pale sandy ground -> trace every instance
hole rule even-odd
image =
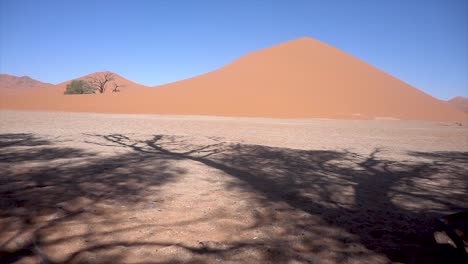
[[[436,245],[432,239],[432,220],[436,217],[468,208],[468,124],[404,121],[376,121],[301,120],[143,115],[117,115],[0,111],[0,263],[36,263],[42,258],[43,263],[390,263],[445,263],[463,261],[450,246]]]

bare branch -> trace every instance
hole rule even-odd
[[[120,92],[120,89],[117,88],[122,87],[124,87],[124,85],[118,85],[117,83],[113,82],[113,85],[114,89],[113,87],[112,92]]]

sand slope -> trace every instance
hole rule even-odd
[[[450,104],[456,108],[460,110],[466,112],[464,113],[468,113],[468,98],[462,97],[463,96],[458,96],[449,100],[448,103]]]
[[[1,109],[15,109],[117,113],[202,114],[202,115],[298,118],[330,118],[363,119],[386,118],[428,120],[468,120],[468,115],[451,107],[447,102],[440,101],[405,83],[339,50],[309,38],[302,38],[251,53],[215,71],[189,79],[156,87],[152,89],[134,89],[115,94],[74,96],[65,96],[60,93],[64,88],[64,84],[38,91],[32,96],[1,97],[0,105]],[[61,91],[53,94],[52,91]]]

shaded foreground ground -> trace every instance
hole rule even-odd
[[[467,129],[450,124],[356,121],[239,119],[179,117],[0,112],[0,131],[0,263],[35,263],[42,258],[45,263],[212,263],[220,262],[311,263],[462,263],[463,259],[448,245],[435,245],[432,236],[432,218],[468,208],[468,168]]]

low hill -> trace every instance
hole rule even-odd
[[[134,91],[138,91],[148,89],[149,87],[133,82],[115,73],[109,72],[97,72],[72,79],[75,80],[86,80],[88,81],[92,79],[102,79],[106,73],[112,74],[113,80],[109,82],[106,87],[105,93],[112,93],[113,83],[116,83],[119,87],[120,92]],[[58,94],[62,95],[66,89],[66,86],[73,80],[69,80],[58,84],[47,87],[44,89],[39,89],[33,92],[37,95],[44,94],[50,95],[54,94]]]
[[[450,104],[456,108],[468,114],[468,98],[463,97],[461,96],[457,96],[448,101],[449,105]]]
[[[17,92],[21,91],[30,90],[52,86],[52,84],[48,83],[46,83],[36,80],[33,79],[28,76],[25,76],[19,77],[7,74],[0,74],[0,91],[11,92]]]

